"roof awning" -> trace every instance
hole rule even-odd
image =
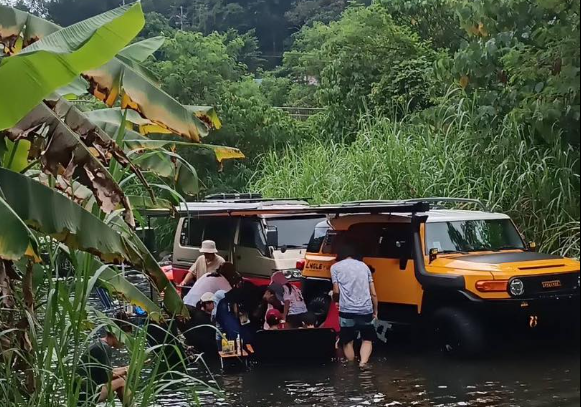
[[[325,215],[358,214],[388,214],[405,213],[412,214],[430,211],[430,204],[426,202],[390,202],[350,203],[346,204],[313,206],[305,205],[263,205],[251,204],[219,205],[203,202],[205,203],[195,203],[183,204],[176,208],[177,213],[182,217],[203,217],[207,216],[226,217],[251,217],[265,215]],[[163,209],[141,211],[147,217],[166,217],[171,215],[171,211]]]

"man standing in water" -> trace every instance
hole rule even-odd
[[[198,257],[196,261],[189,270],[187,275],[181,283],[182,286],[188,286],[194,279],[198,280],[203,276],[209,273],[212,273],[216,271],[225,263],[225,259],[220,256],[216,247],[216,242],[209,240],[203,241],[199,251],[202,255]]]
[[[350,362],[356,359],[354,343],[360,333],[362,341],[360,353],[360,367],[366,366],[370,358],[373,347],[373,341],[377,338],[373,321],[377,319],[378,307],[378,302],[371,271],[367,265],[354,257],[352,249],[346,246],[339,252],[338,262],[331,267],[331,273],[334,295],[339,298],[340,324],[341,328],[339,338],[346,357]]]

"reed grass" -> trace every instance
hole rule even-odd
[[[81,357],[107,326],[116,327],[112,318],[92,308],[88,302],[89,296],[97,282],[99,271],[90,268],[91,261],[72,263],[73,274],[66,277],[58,271],[61,266],[58,245],[43,244],[43,252],[47,255],[44,264],[35,266],[35,308],[32,312],[24,306],[23,299],[18,296],[22,289],[14,290],[15,307],[3,306],[0,310],[0,326],[13,328],[0,328],[0,406],[5,407],[86,407],[95,405],[89,402],[79,401],[80,377],[77,373]],[[157,405],[160,396],[169,392],[185,392],[191,395],[191,405],[198,405],[194,387],[213,391],[200,380],[190,376],[185,368],[187,361],[182,354],[179,366],[167,366],[163,352],[159,352],[159,346],[149,346],[147,320],[143,326],[134,326],[133,333],[124,337],[125,348],[116,364],[126,363],[130,368],[127,380],[127,388],[134,396],[132,406],[139,407]],[[119,402],[112,399],[102,406],[120,406]],[[176,346],[175,352],[181,352]]]
[[[579,166],[579,150],[559,144],[539,145],[530,139],[526,130],[510,119],[506,118],[492,135],[490,129],[484,132],[473,126],[471,107],[459,104],[455,109],[443,108],[430,112],[430,117],[409,116],[401,120],[367,115],[361,119],[355,142],[349,143],[321,140],[309,142],[297,148],[288,147],[283,153],[273,152],[262,156],[260,168],[248,187],[269,196],[281,197],[292,196],[311,197],[314,203],[336,203],[356,200],[397,199],[438,196],[475,198],[482,200],[493,210],[510,214],[527,238],[538,243],[541,250],[579,258],[580,187]]]

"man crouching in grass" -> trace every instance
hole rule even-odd
[[[111,362],[112,350],[122,348],[123,344],[114,332],[109,327],[105,335],[92,344],[82,358],[77,373],[82,379],[81,390],[79,396],[79,406],[91,406],[108,400],[111,395],[115,393],[124,406],[131,406],[131,400],[130,394],[125,392],[126,379],[129,368],[125,367],[113,368]],[[118,328],[127,333],[131,332],[131,326],[127,321],[127,315],[121,312],[116,315],[114,320]]]

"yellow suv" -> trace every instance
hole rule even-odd
[[[379,315],[381,330],[400,324],[428,327],[439,347],[446,353],[476,357],[488,342],[488,334],[499,330],[500,324],[514,328],[520,325],[529,329],[567,320],[566,329],[579,329],[580,262],[554,255],[537,253],[526,244],[509,216],[484,210],[476,211],[444,209],[436,206],[424,213],[396,214],[367,213],[336,215],[318,224],[308,245],[303,274],[303,290],[307,301],[320,305],[331,287],[330,270],[342,245],[350,245],[372,270],[380,304]],[[417,201],[456,201],[448,199],[423,199]],[[349,209],[355,203],[344,205]]]

